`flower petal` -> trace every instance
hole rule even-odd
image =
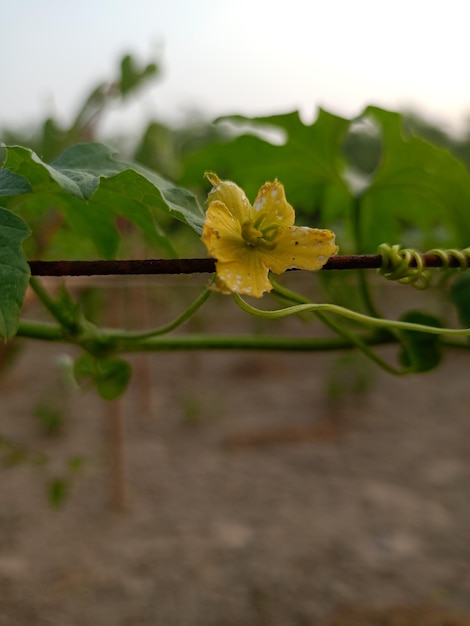
[[[211,256],[219,260],[228,261],[234,261],[240,256],[240,249],[244,247],[244,244],[241,233],[241,224],[229,211],[225,204],[219,201],[214,201],[209,206],[206,213],[206,219],[203,228],[203,233],[201,239]]]
[[[245,248],[242,253],[236,261],[228,262],[224,262],[218,261],[216,265],[217,279],[221,284],[215,287],[226,293],[233,292],[254,297],[262,297],[263,293],[268,292],[272,290],[272,286],[268,278],[268,269],[263,261],[263,255],[253,248]]]
[[[272,225],[278,225],[288,227],[293,225],[295,220],[295,212],[291,205],[287,202],[283,185],[276,180],[273,182],[266,182],[260,189],[258,193],[253,206],[255,215],[262,213],[264,214],[263,221],[261,227],[263,229]]]
[[[295,268],[312,271],[321,269],[328,259],[337,253],[338,248],[335,244],[335,234],[329,230],[290,226],[290,228],[280,228],[276,241],[276,247],[271,251],[263,251],[264,261],[271,271],[280,275],[290,268]]]
[[[243,190],[231,181],[221,181],[216,174],[208,171],[205,175],[214,187],[209,193],[206,203],[209,206],[213,201],[218,201],[224,204],[232,215],[242,224],[252,218],[253,210]]]

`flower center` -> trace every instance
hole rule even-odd
[[[245,221],[242,225],[242,237],[247,247],[258,248],[266,250],[272,250],[277,246],[275,241],[279,227],[276,225],[272,225],[262,228],[261,225],[264,216],[260,216],[256,221],[250,220]]]

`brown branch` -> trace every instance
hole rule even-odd
[[[69,261],[30,261],[29,264],[33,275],[42,276],[87,276],[110,275],[137,275],[172,274],[211,273],[215,271],[215,260],[210,258],[203,259],[170,259],[120,260]]]
[[[156,259],[134,260],[105,260],[83,261],[30,261],[31,274],[38,276],[77,276],[132,275],[181,274],[204,273],[213,273],[215,269],[215,260],[211,258],[203,258],[199,259]],[[338,255],[329,259],[323,269],[328,270],[363,269],[376,269],[382,267],[382,255]],[[439,256],[431,254],[422,255],[425,267],[442,267],[442,261]],[[449,264],[450,267],[460,267],[458,260],[452,257]],[[415,265],[412,259],[410,266]]]

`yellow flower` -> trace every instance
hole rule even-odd
[[[295,212],[286,199],[283,185],[277,181],[265,183],[260,189],[252,207],[243,190],[231,181],[221,181],[215,173],[205,173],[213,188],[208,195],[206,217],[201,238],[211,256],[216,259],[216,288],[225,293],[233,292],[258,297],[273,289],[268,277],[269,270],[280,275],[290,268],[309,270],[318,270],[338,251],[333,231],[294,226]]]

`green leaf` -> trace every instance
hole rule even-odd
[[[89,144],[78,144],[67,149],[56,159],[53,161],[49,170],[58,171],[63,176],[74,183],[79,188],[79,196],[89,200],[99,185],[101,177],[108,178],[120,172],[125,168],[124,164],[117,161],[113,158],[114,152],[109,146],[97,143],[91,143]],[[61,188],[67,191],[66,187]]]
[[[316,226],[331,226],[331,220],[347,215],[351,202],[351,194],[343,178],[343,164],[340,147],[350,122],[320,109],[316,122],[310,125],[303,124],[297,112],[263,117],[230,116],[222,119],[236,124],[250,125],[253,130],[231,139],[210,144],[187,158],[185,165],[185,174],[181,182],[185,185],[197,183],[201,171],[215,170],[221,178],[231,179],[242,187],[252,201],[261,185],[266,181],[277,178],[284,184],[288,200],[294,207],[297,214]],[[286,137],[284,145],[277,145],[253,133],[274,130]]]
[[[437,147],[415,136],[404,136],[402,117],[398,114],[374,107],[367,107],[363,117],[371,117],[381,128],[383,149],[382,158],[371,184],[362,195],[360,209],[360,224],[363,252],[373,252],[380,243],[386,241],[427,248],[439,246],[467,246],[470,239],[470,176],[464,164],[454,157],[445,149]]]
[[[70,194],[82,198],[86,198],[79,185],[73,179],[59,169],[53,167],[45,163],[30,149],[18,146],[6,147],[7,157],[4,166],[12,171],[28,180],[33,190],[37,192],[49,188],[54,190],[59,188],[64,191]]]
[[[194,229],[198,234],[202,233],[202,229],[205,219],[205,210],[200,206],[196,197],[188,190],[171,183],[156,173],[137,165],[135,169],[154,185],[156,189],[160,191],[160,196],[155,195],[153,200],[158,206],[163,202],[170,216],[186,223]]]
[[[125,392],[131,376],[131,367],[127,361],[119,358],[100,358],[88,353],[84,353],[75,361],[74,368],[74,373],[79,383],[83,383],[88,382],[95,386],[100,396],[106,400],[114,400]]]
[[[459,275],[454,282],[450,291],[450,299],[456,307],[458,312],[459,318],[464,328],[470,328],[470,272],[466,271]]]
[[[17,330],[21,311],[30,276],[30,268],[22,252],[21,245],[24,239],[30,235],[30,230],[23,220],[4,208],[0,207],[0,337],[6,341],[15,335]]]
[[[20,195],[31,191],[31,186],[27,180],[23,177],[10,171],[9,169],[2,169],[0,172],[0,196],[11,196]]]
[[[407,331],[400,331],[399,335],[401,342],[401,349],[399,355],[399,360],[403,366],[410,369],[414,372],[426,372],[435,368],[440,364],[442,358],[441,339],[439,335],[422,332],[405,330]],[[444,326],[438,318],[425,312],[417,311],[409,311],[400,318],[403,321],[435,327],[441,328]]]
[[[68,149],[50,165],[44,163],[33,151],[19,147],[7,148],[6,167],[29,182],[33,193],[14,194],[7,203],[8,208],[34,219],[53,208],[60,210],[65,216],[67,225],[75,232],[79,240],[83,238],[91,239],[101,255],[110,259],[117,254],[120,241],[120,236],[115,224],[116,217],[123,216],[142,230],[146,239],[155,247],[163,247],[170,256],[176,256],[171,244],[158,221],[160,211],[185,223],[200,234],[204,218],[204,212],[194,195],[138,165],[115,160],[111,148],[101,144],[78,144]]]
[[[144,205],[165,211],[172,217],[189,225],[198,232],[202,232],[205,213],[192,193],[175,185],[158,174],[138,164],[114,161],[112,149],[102,144],[79,144],[67,150],[55,161],[54,165],[75,179],[88,199],[91,198],[101,181],[96,200],[98,204],[103,203],[102,191],[121,197],[126,208],[121,207],[122,214],[131,220],[133,216],[133,210],[128,203],[137,201]],[[144,218],[142,227],[149,228],[152,224]],[[137,215],[136,220],[140,220],[141,216]]]

